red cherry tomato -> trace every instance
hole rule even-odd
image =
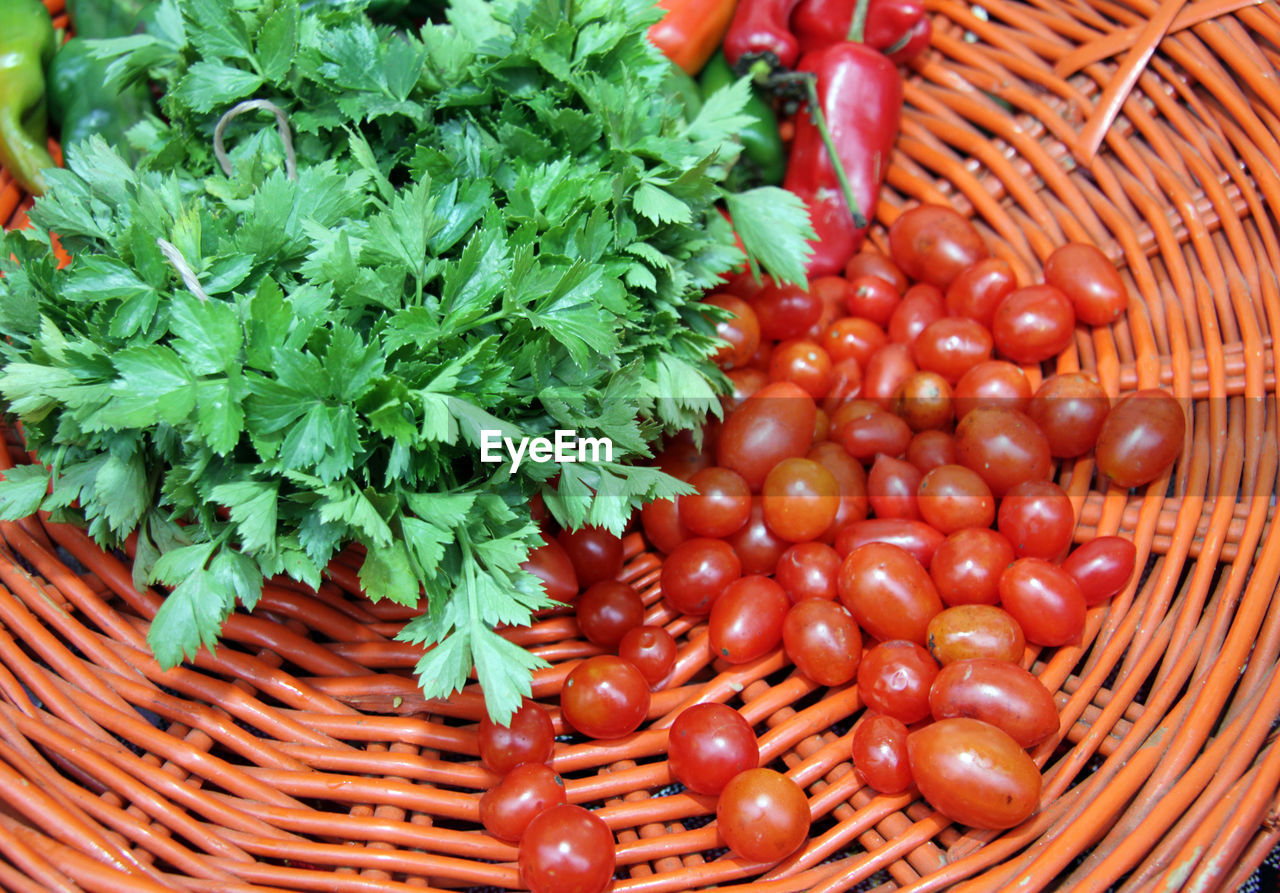
[[[888,409],[898,388],[907,377],[918,370],[910,347],[904,344],[888,343],[876,351],[863,366],[863,379],[861,396],[878,404],[881,408]]]
[[[1015,485],[1027,480],[1047,479],[1053,466],[1047,439],[1030,417],[1018,411],[996,407],[974,409],[959,421],[955,434],[958,462],[978,473],[987,483],[996,497],[1001,498]]]
[[[616,852],[613,834],[603,820],[583,807],[571,804],[563,804],[546,809],[529,823],[520,841],[518,862],[521,879],[532,893],[601,893],[611,882],[616,864]]]
[[[1013,547],[1000,532],[983,527],[971,527],[952,532],[939,545],[930,564],[930,573],[942,600],[949,605],[993,605],[999,602],[999,578],[1016,557]]]
[[[477,736],[479,755],[483,764],[497,774],[505,774],[521,763],[542,763],[551,759],[554,743],[554,730],[549,714],[540,704],[525,697],[520,707],[510,718],[506,726],[497,725],[486,714],[480,721]]]
[[[924,430],[914,434],[907,448],[906,459],[924,473],[942,465],[956,464],[956,456],[954,436],[949,432],[938,430]]]
[[[917,501],[917,491],[921,484],[922,474],[916,467],[908,462],[881,453],[875,459],[867,478],[868,499],[872,510],[878,518],[918,519],[922,516]]]
[[[831,384],[823,400],[821,409],[829,414],[834,412],[843,404],[861,393],[862,383],[861,365],[857,359],[850,357],[835,364],[832,369]]]
[[[1043,284],[1028,286],[1014,290],[997,306],[991,325],[991,331],[997,352],[1015,362],[1026,364],[1039,363],[1057,356],[1069,347],[1074,336],[1075,312],[1069,299],[1055,287]]]
[[[947,310],[942,292],[934,286],[924,283],[919,283],[909,288],[893,311],[887,323],[887,333],[891,341],[911,345],[925,328],[933,322],[946,316]]]
[[[807,838],[811,821],[808,801],[802,789],[791,779],[771,769],[757,768],[742,772],[733,777],[720,794],[716,811],[718,829],[727,846],[738,856],[752,862],[773,863],[781,860],[799,848]]]
[[[721,404],[726,416],[737,410],[744,401],[770,382],[767,373],[761,370],[749,367],[730,370],[726,374],[733,387],[732,393],[721,397]]]
[[[887,257],[875,250],[865,250],[852,257],[846,265],[845,276],[846,280],[852,280],[862,275],[878,276],[893,285],[899,294],[905,292],[909,283],[904,273]]]
[[[726,420],[722,429],[717,451],[718,464],[740,473],[754,493],[759,490],[770,470],[783,459],[803,456],[812,444],[816,417],[816,405],[807,392],[791,382],[777,382],[764,387],[750,398]]]
[[[866,472],[861,463],[849,455],[839,443],[826,442],[815,444],[806,457],[817,462],[829,471],[836,480],[839,490],[839,502],[835,517],[830,525],[819,538],[825,542],[833,541],[840,530],[849,524],[866,518],[869,506],[867,495]]]
[[[1119,400],[1106,416],[1095,447],[1096,459],[1100,471],[1118,486],[1127,488],[1141,486],[1153,481],[1172,465],[1182,450],[1186,424],[1184,411],[1176,399],[1162,389],[1145,389],[1128,395]]]
[[[1026,481],[1012,487],[1001,500],[996,525],[1013,546],[1018,557],[1030,556],[1055,561],[1064,556],[1071,543],[1075,525],[1074,510],[1069,496],[1059,485],[1051,481]]]
[[[929,651],[942,667],[959,661],[981,658],[1017,664],[1022,660],[1025,649],[1025,638],[1020,626],[1008,612],[994,605],[980,604],[968,604],[949,607],[933,618],[928,627]]]
[[[556,539],[567,553],[574,566],[579,586],[585,589],[598,581],[613,579],[621,572],[623,564],[623,549],[621,539],[603,528],[587,526],[575,531],[561,530]]]
[[[839,597],[863,629],[876,638],[884,641],[899,639],[925,644],[928,622],[944,608],[933,582],[924,566],[907,551],[893,544],[874,542],[856,548],[847,555],[842,564],[838,580]]]
[[[603,648],[614,649],[628,631],[643,624],[645,608],[639,593],[629,583],[613,580],[603,580],[589,587],[580,597],[576,605],[576,617],[580,630],[589,641]]]
[[[891,411],[905,420],[914,432],[950,427],[954,411],[953,390],[949,382],[942,376],[934,372],[921,370],[911,374],[899,386],[891,403]]]
[[[544,536],[544,544],[530,552],[528,559],[520,566],[541,580],[544,591],[549,598],[564,603],[568,603],[578,596],[579,584],[575,569],[567,553],[559,543]]]
[[[855,418],[842,425],[839,434],[841,443],[849,455],[862,462],[871,461],[878,453],[893,456],[903,455],[910,442],[913,432],[909,425],[899,416],[891,412],[881,410],[859,418]]]
[[[820,343],[831,358],[837,364],[844,360],[855,359],[863,370],[874,353],[889,342],[883,328],[869,320],[857,317],[845,317],[835,321],[821,334]]]
[[[1088,606],[1098,604],[1122,591],[1133,575],[1136,561],[1136,547],[1130,540],[1117,536],[1102,536],[1093,538],[1070,553],[1061,566],[1077,582]]]
[[[664,554],[668,554],[684,541],[695,536],[680,520],[677,504],[674,500],[658,499],[645,504],[641,511],[641,523],[646,539],[657,549]]]
[[[524,763],[512,769],[496,786],[488,790],[481,796],[479,804],[480,820],[486,830],[495,837],[511,842],[518,842],[533,819],[548,808],[566,803],[566,795],[563,779],[543,763]]]
[[[762,339],[777,341],[803,336],[819,319],[823,311],[822,300],[817,296],[795,284],[769,284],[760,290],[750,302],[756,315]]]
[[[944,535],[927,523],[909,519],[890,519],[868,518],[848,525],[840,531],[833,545],[842,558],[858,547],[871,543],[887,543],[900,547],[927,568],[933,560],[935,552],[944,539]]]
[[[1016,287],[1016,279],[1009,262],[998,258],[984,258],[960,271],[948,286],[945,296],[945,306],[950,315],[970,318],[990,329],[996,307]]]
[[[817,320],[803,336],[814,341],[838,318],[844,315],[846,299],[849,288],[849,282],[842,276],[833,275],[816,277],[809,281],[809,291],[818,297],[822,305],[822,312]]]
[[[951,464],[937,467],[923,476],[918,485],[918,508],[922,519],[945,535],[969,527],[988,527],[996,517],[996,505],[989,486],[977,473],[963,466]]]
[[[765,522],[777,536],[789,542],[803,542],[815,539],[828,528],[836,516],[839,505],[840,492],[835,477],[820,463],[806,458],[789,458],[778,462],[765,478],[762,495]]]
[[[783,625],[783,641],[786,652],[800,671],[818,684],[830,686],[842,685],[855,677],[861,656],[861,634],[851,614],[838,603],[821,599],[805,599],[793,605],[786,614]]]
[[[989,255],[983,237],[972,224],[952,208],[940,205],[922,204],[903,212],[889,228],[890,257],[911,280],[923,281],[945,290],[960,272]]]
[[[1080,641],[1085,621],[1086,603],[1078,585],[1072,577],[1058,566],[1037,558],[1021,558],[1014,561],[1001,575],[998,586],[1002,606],[1019,622],[1028,642],[1048,646],[1074,644]]]
[[[829,546],[818,542],[807,542],[791,546],[783,554],[776,565],[775,578],[793,603],[808,599],[834,600],[837,596],[836,580],[842,559],[835,550]]]
[[[743,574],[772,574],[780,557],[791,544],[776,535],[765,522],[763,503],[761,497],[753,497],[748,523],[725,539],[739,559]]]
[[[696,538],[682,543],[664,559],[660,580],[664,596],[675,609],[687,614],[704,615],[710,612],[712,603],[729,584],[741,576],[742,564],[734,550],[728,543],[718,539]]]
[[[899,794],[907,791],[913,783],[907,749],[908,727],[896,718],[869,712],[854,728],[852,740],[852,761],[855,768],[871,788],[882,794]]]
[[[846,296],[846,307],[850,316],[869,320],[879,326],[886,326],[901,299],[901,295],[894,286],[878,276],[872,275],[863,275],[849,280],[849,290]]]
[[[712,457],[706,449],[699,448],[693,441],[692,432],[684,432],[666,443],[656,459],[657,466],[664,472],[686,482],[697,472],[714,464]]]
[[[709,619],[709,644],[713,655],[734,664],[748,662],[769,653],[781,643],[783,621],[790,606],[790,602],[781,586],[767,576],[751,575],[740,579],[729,585],[712,606]]]
[[[1053,457],[1072,458],[1086,454],[1094,447],[1111,406],[1111,401],[1097,380],[1087,373],[1074,372],[1055,375],[1045,379],[1027,405],[1026,412],[1044,432]]]
[[[863,700],[872,710],[895,718],[908,725],[928,717],[930,713],[929,691],[939,671],[939,666],[926,649],[913,641],[889,640],[874,646],[863,657],[857,670],[858,688]]]
[[[588,737],[600,739],[620,738],[636,730],[646,717],[650,702],[650,690],[647,682],[634,665],[616,655],[598,655],[584,660],[569,672],[561,692],[561,708],[564,718],[577,730]]]
[[[1021,747],[1031,748],[1058,732],[1060,723],[1057,706],[1051,693],[1036,676],[1014,663],[985,659],[969,659],[948,664],[936,675],[928,696],[930,711],[935,720],[965,716],[988,722],[1009,734]]]
[[[1029,755],[1006,732],[979,720],[967,718],[949,718],[931,723],[911,733],[908,739],[909,762],[915,783],[931,806],[953,820],[973,828],[999,830],[1018,825],[1034,813],[1040,796],[1042,782],[1039,769]]]
[[[738,473],[726,468],[710,467],[698,472],[688,481],[698,492],[680,497],[677,504],[680,520],[688,530],[701,537],[722,537],[734,532],[746,523],[750,513],[751,491],[745,480]]]
[[[634,665],[651,687],[658,684],[670,673],[678,652],[677,645],[673,636],[663,627],[643,625],[631,628],[622,638],[618,645],[619,656]]]
[[[1058,248],[1047,258],[1044,268],[1045,281],[1061,290],[1072,302],[1077,317],[1086,324],[1099,326],[1111,324],[1126,311],[1129,300],[1128,292],[1116,268],[1096,246],[1086,243],[1069,243]]]
[[[980,323],[964,317],[944,317],[929,324],[912,343],[913,358],[920,369],[935,372],[954,385],[973,367],[990,359],[993,347],[992,334]]]
[[[796,384],[816,399],[824,397],[832,386],[833,366],[831,359],[824,349],[813,340],[793,339],[778,344],[770,358],[769,376],[773,382],[788,381]]]
[[[737,710],[720,703],[701,703],[688,707],[676,716],[669,731],[667,756],[672,773],[686,788],[706,795],[719,795],[732,778],[741,772],[757,768],[759,763],[759,751],[756,736],[750,725]]]
[[[755,312],[745,300],[732,294],[721,292],[705,298],[704,303],[721,308],[733,315],[729,319],[715,322],[716,336],[728,343],[711,358],[715,363],[725,370],[743,366],[749,361],[759,346],[760,338],[760,328]]]
[[[1000,360],[989,360],[977,364],[963,374],[954,389],[955,411],[956,418],[962,418],[969,412],[978,407],[995,406],[1027,412],[1031,402],[1032,394],[1030,383],[1022,369],[1015,364]]]

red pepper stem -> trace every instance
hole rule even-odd
[[[857,43],[863,43],[865,38],[865,29],[869,7],[869,0],[857,0],[846,40]]]
[[[804,78],[808,101],[810,115],[821,137],[834,169],[837,179],[856,228],[861,229],[867,227],[867,221],[854,194],[845,169],[838,154],[819,100],[816,84],[816,76]]]

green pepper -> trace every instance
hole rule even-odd
[[[779,132],[777,119],[772,107],[753,84],[752,94],[745,108],[746,114],[752,118],[752,123],[739,133],[743,149],[742,157],[748,161],[756,180],[767,184],[776,185],[782,182],[786,166],[786,152]],[[722,51],[717,51],[703,69],[700,79],[704,99],[719,90],[735,82],[736,78]]]
[[[45,186],[42,170],[56,166],[47,149],[47,125],[45,69],[54,52],[54,31],[50,15],[40,0],[5,0],[0,5],[0,166],[9,171],[19,185],[33,194],[42,194]]]

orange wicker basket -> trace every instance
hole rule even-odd
[[[1280,7],[1272,0],[932,0],[934,46],[909,74],[905,119],[872,239],[911,201],[947,202],[971,218],[1026,281],[1054,247],[1070,239],[1094,242],[1118,264],[1136,301],[1120,324],[1081,334],[1059,367],[1093,369],[1113,395],[1161,384],[1186,402],[1190,420],[1185,451],[1167,481],[1134,493],[1099,488],[1089,458],[1064,467],[1059,478],[1078,508],[1077,539],[1119,531],[1137,542],[1141,573],[1120,596],[1090,612],[1084,645],[1043,653],[1033,666],[1060,703],[1062,733],[1033,752],[1046,777],[1040,812],[1011,832],[974,832],[953,825],[911,796],[875,796],[850,768],[850,726],[861,707],[856,687],[823,690],[793,671],[779,654],[736,668],[711,662],[703,627],[664,608],[656,583],[661,561],[632,533],[625,576],[644,591],[649,623],[666,624],[682,645],[672,682],[654,696],[648,725],[617,744],[562,740],[553,759],[573,801],[596,807],[617,837],[618,893],[659,893],[729,886],[764,893],[860,890],[1237,890],[1280,840],[1280,671],[1280,528],[1273,524],[1278,468],[1274,335],[1280,324]],[[161,595],[134,590],[122,558],[96,549],[82,531],[32,518],[0,528],[0,888],[16,891],[384,891],[518,887],[514,848],[484,834],[477,821],[477,796],[495,781],[476,759],[477,695],[425,703],[410,673],[419,651],[393,638],[411,611],[362,599],[353,567],[337,563],[319,592],[269,585],[255,614],[231,618],[218,651],[163,673],[149,655],[144,637]],[[680,707],[698,699],[733,703],[759,730],[763,763],[785,769],[808,793],[815,825],[803,850],[777,866],[750,865],[725,855],[708,802],[670,786],[663,727]],[[514,635],[554,665],[536,677],[534,693],[554,709],[561,680],[576,659],[595,651],[562,616]],[[27,202],[0,171],[0,220],[20,226]]]

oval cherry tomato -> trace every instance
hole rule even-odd
[[[852,761],[855,768],[871,788],[882,794],[898,794],[907,791],[913,783],[907,749],[908,727],[896,718],[869,712],[854,728],[852,740]]]
[[[921,472],[908,462],[881,453],[876,458],[868,475],[867,482],[868,499],[872,510],[878,518],[902,518],[911,519],[920,518],[921,514],[917,502],[917,491],[923,478]]]
[[[709,617],[709,644],[713,655],[734,664],[748,662],[769,653],[781,643],[783,621],[791,603],[780,585],[768,577],[760,575],[751,575],[740,579],[730,584],[716,600]]]
[[[1048,646],[1056,646],[1079,643],[1085,622],[1086,603],[1078,585],[1072,577],[1058,566],[1037,558],[1019,558],[1006,569],[998,582],[1001,604],[1019,623],[1028,642]]]
[[[691,432],[683,432],[667,442],[656,458],[656,464],[664,472],[686,482],[697,472],[714,464],[712,457],[706,449],[696,446]]]
[[[1098,604],[1122,591],[1132,577],[1136,562],[1136,547],[1130,540],[1117,536],[1102,536],[1093,538],[1070,553],[1061,566],[1077,582],[1088,606]]]
[[[678,648],[673,636],[663,627],[642,625],[630,629],[623,637],[618,646],[619,656],[634,665],[651,687],[658,684],[670,673],[678,652]]]
[[[1057,706],[1051,693],[1036,676],[1014,663],[985,659],[969,659],[948,664],[938,673],[927,696],[931,713],[935,720],[957,717],[969,717],[987,722],[1008,733],[1021,747],[1031,748],[1058,732],[1060,723]]]
[[[1013,547],[1002,533],[983,527],[974,527],[954,531],[941,542],[933,556],[930,572],[942,600],[948,605],[995,604],[999,602],[999,578],[1016,557]]]
[[[890,256],[897,266],[912,280],[923,281],[945,290],[961,271],[989,255],[983,237],[972,224],[952,208],[940,205],[922,204],[905,211],[889,227]]]
[[[757,318],[762,339],[777,341],[803,336],[819,319],[823,309],[821,298],[797,285],[771,283],[760,290],[750,302]]]
[[[613,834],[603,820],[583,807],[571,804],[563,804],[546,809],[529,823],[520,841],[518,862],[521,879],[532,893],[601,893],[611,882],[616,864],[616,852]]]
[[[546,710],[536,702],[524,697],[520,708],[514,712],[505,726],[496,724],[486,715],[481,718],[477,735],[479,755],[483,764],[497,774],[505,774],[523,762],[543,763],[551,759],[554,745],[554,731],[552,722]]]
[[[823,333],[819,342],[836,364],[852,358],[858,362],[860,369],[864,369],[875,352],[888,343],[886,334],[882,328],[869,320],[857,317],[845,317],[835,321]]]
[[[820,408],[829,414],[834,412],[843,404],[861,393],[862,383],[861,365],[857,359],[850,357],[835,364],[832,369],[831,384]]]
[[[742,563],[730,544],[718,539],[696,538],[680,544],[664,560],[660,578],[663,594],[667,600],[675,609],[687,614],[704,615],[709,613],[713,602],[730,583],[742,575]]]
[[[932,619],[928,629],[929,650],[934,659],[944,667],[958,661],[982,658],[1016,664],[1022,660],[1025,649],[1025,637],[1016,620],[1006,611],[994,605],[980,604],[950,606]]]
[[[641,523],[646,539],[660,552],[668,554],[684,541],[694,536],[680,520],[676,500],[658,499],[645,504],[641,510]]]
[[[753,862],[772,863],[779,861],[798,849],[807,840],[811,820],[808,801],[802,789],[791,779],[771,769],[755,768],[740,773],[733,777],[721,792],[716,809],[718,829],[727,846],[739,857]]]
[[[865,275],[849,280],[849,290],[846,296],[846,307],[850,316],[869,320],[882,327],[886,326],[901,299],[901,295],[892,284],[875,275]]]
[[[717,452],[718,464],[739,473],[755,493],[759,490],[770,470],[783,459],[803,456],[812,444],[816,417],[816,405],[807,392],[791,382],[775,382],[763,388],[743,403],[739,409],[726,419],[721,432]]]
[[[830,357],[820,345],[813,341],[801,339],[794,339],[779,343],[771,355],[769,375],[773,382],[788,381],[799,386],[817,400],[823,398],[831,388],[833,377],[833,365]]]
[[[486,791],[480,798],[479,809],[481,823],[494,837],[511,842],[518,842],[533,819],[548,808],[566,803],[566,795],[563,779],[543,763],[524,763],[514,768],[502,778],[498,785]]]
[[[711,359],[724,370],[746,365],[757,349],[760,341],[760,328],[755,312],[745,300],[732,294],[721,292],[706,297],[703,302],[727,311],[733,316],[715,323],[716,336],[726,342]]]
[[[726,468],[710,467],[698,472],[688,481],[698,492],[680,497],[677,504],[680,520],[688,530],[701,537],[723,537],[739,529],[749,518],[752,493],[745,480],[738,473]]]
[[[1016,287],[1016,278],[1009,262],[998,258],[984,258],[960,271],[948,286],[945,296],[945,306],[950,315],[971,318],[990,329],[996,307]]]
[[[621,538],[602,528],[585,526],[576,531],[562,530],[556,539],[564,549],[574,566],[579,586],[584,589],[602,580],[614,579],[623,569],[623,549]]]
[[[568,554],[556,540],[547,539],[544,534],[544,544],[530,552],[528,558],[521,567],[541,580],[544,591],[549,598],[564,603],[572,602],[579,594],[579,584],[576,572]]]
[[[861,634],[854,619],[844,607],[834,602],[821,599],[805,599],[793,605],[786,614],[783,625],[783,641],[786,652],[799,670],[815,682],[829,686],[842,685],[855,677],[861,656]]]
[[[839,505],[840,491],[835,478],[822,464],[806,458],[789,458],[781,461],[771,469],[765,479],[762,494],[765,522],[777,536],[789,542],[803,542],[815,539],[828,528],[836,516]]]
[[[906,275],[887,257],[876,250],[864,250],[852,257],[846,265],[845,276],[846,280],[852,280],[862,275],[878,276],[893,285],[899,294],[904,293],[909,284]]]
[[[839,554],[830,546],[817,542],[808,542],[794,545],[787,549],[780,558],[775,571],[775,578],[793,603],[808,599],[834,600],[837,596],[837,586],[836,581],[841,561]]]
[[[759,751],[756,736],[750,725],[737,710],[720,703],[700,703],[686,708],[677,715],[670,728],[667,755],[672,773],[686,788],[707,795],[719,795],[732,778],[741,772],[757,768],[759,763]]]
[[[852,419],[843,425],[839,433],[841,443],[849,455],[862,462],[871,461],[878,453],[893,456],[903,455],[912,437],[911,427],[902,418],[891,412],[880,410],[869,415]]]
[[[761,370],[749,367],[729,370],[726,374],[734,389],[730,394],[722,396],[721,403],[726,417],[738,409],[744,401],[769,383],[769,377],[767,373]]]
[[[869,506],[866,483],[866,472],[863,466],[838,443],[827,442],[815,444],[806,457],[817,462],[829,471],[836,480],[839,490],[839,502],[835,516],[829,528],[818,538],[825,542],[833,541],[840,530],[849,524],[866,518]]]
[[[987,483],[996,497],[1001,498],[1015,485],[1024,481],[1047,479],[1052,469],[1052,460],[1047,439],[1030,417],[1018,411],[997,407],[973,409],[959,421],[955,434],[958,463],[978,473]]]
[[[910,347],[904,344],[888,343],[876,351],[863,366],[863,378],[861,396],[874,402],[884,409],[888,409],[898,388],[907,377],[918,370]]]
[[[954,436],[948,432],[940,430],[923,430],[915,433],[907,448],[906,459],[918,468],[922,473],[926,473],[941,465],[956,464],[956,456]]]
[[[603,648],[614,649],[628,631],[643,624],[645,608],[639,593],[628,583],[615,580],[603,580],[589,587],[580,597],[576,606],[576,617],[580,630],[589,641]]]
[[[969,527],[988,527],[996,517],[995,500],[988,485],[977,473],[963,466],[953,464],[936,467],[923,477],[918,485],[918,508],[922,519],[945,535]]]
[[[846,299],[850,283],[842,276],[832,275],[816,277],[809,281],[809,291],[820,299],[823,309],[818,319],[805,334],[806,339],[816,340],[837,318],[844,316]]]
[[[939,666],[926,649],[912,641],[891,640],[882,642],[868,650],[858,666],[857,675],[859,692],[863,700],[872,710],[895,718],[908,725],[930,716],[929,691],[939,671]]]
[[[881,641],[902,639],[923,645],[926,641],[928,622],[944,608],[932,580],[923,565],[904,549],[888,543],[872,542],[852,550],[843,561],[838,581],[840,599],[864,630]]]
[[[1111,406],[1110,398],[1094,377],[1082,371],[1052,375],[1043,382],[1027,405],[1027,414],[1043,429],[1053,457],[1072,458],[1083,455],[1093,449]]]
[[[1057,356],[1069,347],[1074,336],[1075,312],[1069,299],[1058,288],[1043,284],[1028,286],[1014,290],[997,306],[991,325],[996,351],[1017,363],[1030,364],[1039,363]]]
[[[765,521],[762,497],[755,497],[752,502],[751,513],[746,524],[726,539],[741,562],[742,572],[748,574],[772,574],[781,556],[791,544],[776,535]]]
[[[1074,510],[1069,496],[1059,485],[1051,481],[1025,481],[1012,487],[1001,501],[997,518],[997,527],[1013,546],[1018,557],[1030,556],[1055,561],[1064,556],[1071,543],[1075,525]]]
[[[842,558],[860,546],[871,543],[888,543],[903,549],[924,566],[929,566],[945,536],[926,522],[908,519],[886,519],[870,518],[851,523],[840,531],[833,545]]]
[[[1022,369],[1015,364],[1000,360],[989,360],[977,364],[963,374],[954,389],[955,415],[959,419],[977,407],[995,406],[1027,412],[1031,403],[1032,393],[1030,383]]]
[[[571,670],[565,680],[561,693],[562,716],[577,730],[588,737],[599,739],[620,738],[636,730],[646,717],[650,702],[649,686],[642,674],[629,662],[614,655],[598,655],[584,660]]]
[[[1058,248],[1047,258],[1044,268],[1045,281],[1061,290],[1072,302],[1077,318],[1089,325],[1109,325],[1121,316],[1127,308],[1129,300],[1128,292],[1117,269],[1096,246],[1086,243],[1069,243]]]
[[[908,739],[909,761],[915,783],[930,805],[956,822],[978,829],[1002,830],[1019,824],[1034,814],[1040,795],[1042,782],[1039,769],[1029,755],[1005,732],[987,723],[968,718],[951,718],[933,722],[911,733]]]
[[[1186,424],[1184,411],[1176,399],[1162,389],[1145,389],[1128,395],[1120,399],[1108,413],[1099,434],[1095,450],[1099,470],[1118,486],[1127,488],[1141,486],[1154,480],[1172,465],[1182,450]]]
[[[992,335],[986,328],[976,321],[962,317],[946,317],[929,324],[912,343],[913,358],[920,369],[937,373],[953,385],[959,382],[965,373],[977,365],[990,359],[993,347]]]
[[[952,421],[954,408],[952,387],[944,377],[935,372],[921,370],[911,374],[900,384],[891,403],[891,411],[905,420],[914,432],[948,427]]]
[[[947,308],[941,291],[934,286],[924,283],[919,283],[909,288],[893,311],[887,323],[887,333],[891,341],[911,345],[925,328],[933,322],[947,316]]]

